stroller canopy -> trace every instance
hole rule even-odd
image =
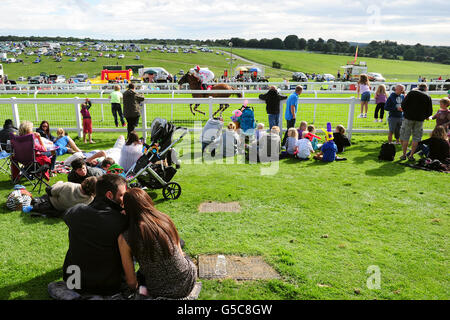
[[[171,123],[164,119],[159,118],[155,118],[151,125],[151,142],[160,144],[161,150],[166,148],[171,142],[173,133],[175,130],[175,126]]]

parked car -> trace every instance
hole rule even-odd
[[[18,80],[19,81],[26,81],[26,78],[22,76],[23,77],[19,77]]]
[[[323,74],[323,80],[326,81],[333,81],[335,80],[335,76],[334,76],[331,74]]]
[[[82,62],[86,62],[90,60],[87,58],[82,58],[81,60]]]
[[[308,80],[308,79],[304,73],[302,72],[294,72],[292,76],[293,81],[300,82],[307,82]]]
[[[91,59],[91,62],[96,62],[97,60],[95,57]]]
[[[119,54],[121,55],[117,55],[119,56],[116,58],[121,59],[125,58],[124,54]],[[114,54],[113,54],[114,56],[116,55]]]
[[[379,73],[368,72],[370,73],[367,74],[370,81],[380,82],[384,82],[386,81],[384,77]]]

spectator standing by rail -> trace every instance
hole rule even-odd
[[[123,97],[124,111],[124,115],[127,121],[128,125],[127,129],[128,133],[134,131],[139,122],[140,114],[140,103],[144,101],[145,98],[143,94],[138,93],[135,91],[135,87],[133,83],[128,84],[128,90],[124,92]]]
[[[116,128],[117,126],[118,128],[118,121],[117,116],[119,115],[121,123],[122,123],[122,127],[125,127],[125,122],[123,114],[122,115],[121,99],[123,99],[123,95],[120,91],[120,86],[118,85],[114,85],[114,90],[109,96],[111,104],[112,112],[114,119]]]

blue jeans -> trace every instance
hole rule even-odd
[[[269,125],[269,129],[270,129],[274,126],[276,126],[280,127],[279,124],[279,118],[280,114],[268,114]]]

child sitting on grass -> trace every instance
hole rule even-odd
[[[286,141],[286,151],[288,155],[293,156],[297,148],[298,132],[295,128],[289,128],[287,133],[288,137]]]
[[[333,134],[333,139],[337,147],[337,153],[342,153],[344,150],[346,146],[350,146],[351,144],[349,140],[345,134],[345,128],[341,125],[337,125],[335,131]]]
[[[309,160],[310,154],[314,152],[314,150],[311,143],[309,139],[305,137],[305,133],[304,131],[302,138],[300,138],[297,142],[297,157],[301,160]]]
[[[321,148],[322,144],[319,144],[319,139],[315,137],[312,137],[312,139],[310,139],[311,144],[315,152]],[[314,125],[308,125],[307,130],[308,133],[315,135],[316,133],[316,131]]]
[[[56,154],[59,156],[68,153],[72,154],[76,152],[81,152],[81,151],[76,145],[74,141],[65,133],[64,129],[60,128],[58,128],[57,133],[57,137],[54,143],[54,145],[59,147],[60,148],[56,149]]]
[[[304,132],[308,129],[307,128],[308,125],[306,121],[301,121],[299,126],[297,130],[298,134],[298,139],[302,139],[303,133]]]
[[[256,140],[259,140],[262,135],[265,134],[264,125],[263,123],[259,123],[257,126],[257,131],[256,129],[255,134]]]

